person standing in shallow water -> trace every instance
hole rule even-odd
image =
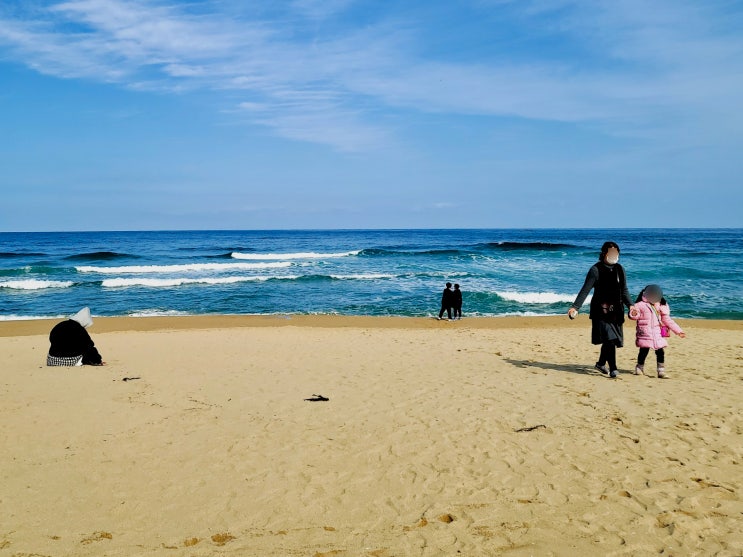
[[[441,307],[438,319],[442,319],[444,312],[447,311],[448,319],[452,319],[452,311],[453,293],[451,289],[452,285],[450,282],[447,282],[444,290],[442,294],[441,303]]]
[[[462,315],[462,294],[459,284],[454,284],[454,290],[452,293],[452,305],[453,309],[454,319],[461,319]]]
[[[589,269],[583,286],[568,311],[568,317],[574,319],[592,288],[594,292],[590,305],[589,317],[592,322],[592,344],[601,346],[600,357],[594,367],[602,373],[612,378],[617,377],[616,348],[623,346],[624,305],[628,307],[631,317],[637,314],[628,291],[624,269],[618,262],[620,250],[616,242],[605,242],[602,247],[598,262]]]

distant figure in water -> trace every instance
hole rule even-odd
[[[47,366],[61,366],[104,365],[102,359],[86,329],[93,324],[89,308],[85,307],[69,319],[57,324],[50,332],[49,339],[51,344],[47,358]]]
[[[614,242],[605,242],[602,246],[598,261],[589,269],[583,286],[568,311],[568,316],[573,320],[593,288],[593,296],[591,300],[589,317],[592,321],[592,344],[601,346],[599,359],[594,367],[603,374],[613,378],[617,378],[616,348],[623,346],[624,307],[628,306],[631,318],[638,315],[629,294],[624,269],[618,262],[620,253],[619,246]]]
[[[459,284],[454,284],[454,290],[452,293],[452,305],[453,309],[454,319],[461,319],[462,315],[462,294]]]
[[[453,283],[447,282],[446,287],[443,292],[441,300],[441,307],[438,319],[441,320],[445,311],[447,311],[448,319],[452,319],[452,313],[453,297],[454,293],[451,289]]]

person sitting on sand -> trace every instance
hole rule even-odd
[[[441,320],[445,311],[447,311],[448,319],[452,320],[452,313],[453,293],[451,289],[453,283],[447,282],[444,290],[442,294],[441,303],[441,307],[438,319]]]
[[[61,366],[104,365],[101,357],[86,329],[93,324],[89,308],[85,307],[69,319],[55,325],[49,334],[50,347],[47,359],[47,366]]]
[[[452,302],[454,317],[454,319],[461,319],[462,315],[462,294],[459,284],[454,284],[454,290],[452,293]]]

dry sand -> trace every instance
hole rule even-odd
[[[589,321],[583,316],[573,324],[564,318],[469,319],[455,323],[403,318],[226,317],[98,319],[90,332],[108,363],[107,367],[51,368],[43,366],[52,322],[0,322],[0,556],[246,555],[283,556],[688,555],[743,555],[743,417],[743,322],[686,321],[687,339],[674,338],[667,355],[669,380],[623,374],[615,381],[591,371],[597,350],[589,344]],[[629,370],[637,351],[631,346],[619,351],[620,368]],[[314,393],[327,396],[328,402],[306,402]]]

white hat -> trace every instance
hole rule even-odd
[[[70,317],[70,319],[77,322],[85,328],[90,327],[93,323],[93,321],[88,307],[84,307],[78,312],[74,315]]]

